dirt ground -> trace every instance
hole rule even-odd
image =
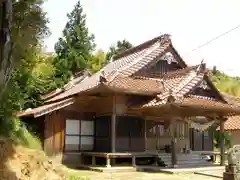
[[[65,173],[61,169],[60,165],[54,163],[48,159],[42,151],[32,150],[15,145],[11,140],[3,139],[5,138],[0,138],[0,180],[66,180]]]
[[[194,180],[203,180],[201,179],[208,180],[219,180],[222,178],[217,178],[204,176],[200,175],[192,174],[181,174],[171,175],[160,173],[151,173],[139,172],[119,173],[102,173],[90,171],[82,171],[68,170],[77,175],[81,175],[81,177],[83,177],[87,180]]]

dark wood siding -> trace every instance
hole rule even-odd
[[[119,152],[127,152],[125,151],[132,152],[140,152],[145,150],[144,131],[145,127],[144,126],[144,121],[143,119],[139,117],[127,116],[119,116],[117,117],[116,126],[116,151]]]
[[[58,111],[57,111],[45,116],[46,117],[44,122],[45,124],[45,129],[44,134],[45,138],[44,143],[44,150],[48,156],[53,156],[63,152],[64,146],[64,134],[65,124],[65,120]]]
[[[95,118],[95,144],[94,151],[99,152],[111,152],[111,116],[100,116]]]
[[[192,129],[191,130],[190,146],[193,151],[212,151],[213,149],[213,132],[211,130],[204,132],[202,132]]]
[[[173,62],[170,64],[165,60],[159,60],[158,62],[151,65],[139,71],[137,74],[144,74],[144,76],[148,76],[153,77],[157,76],[160,77],[166,73],[169,72],[177,70],[181,68],[178,63]]]
[[[208,151],[213,151],[213,133],[210,129],[209,132],[208,130],[204,136],[203,134],[203,150]]]

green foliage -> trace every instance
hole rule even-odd
[[[42,148],[40,139],[32,132],[30,132],[18,118],[14,118],[12,122],[14,122],[13,128],[14,128],[11,132],[9,136],[16,144],[21,144],[23,146],[28,148],[41,150]]]
[[[213,82],[220,92],[228,93],[229,94],[238,97],[240,96],[240,78],[238,77],[233,77],[229,76],[226,74],[217,70],[216,65],[210,73],[210,77]],[[214,134],[215,143],[215,147],[218,148],[220,147],[220,140],[223,139],[224,139],[225,144],[226,148],[229,148],[231,145],[231,134],[227,132],[226,132],[223,134],[217,131],[215,131]]]
[[[224,92],[235,96],[238,97],[240,96],[240,78],[238,77],[233,77],[229,76],[224,73],[219,71],[215,66],[210,73],[210,75],[211,79],[217,88],[222,92]]]
[[[68,178],[68,180],[89,180],[89,178],[85,177],[87,178],[85,178],[75,175],[70,175]]]
[[[30,54],[35,52],[32,52],[32,48],[39,45],[41,42],[41,40],[49,34],[49,30],[47,26],[48,20],[46,17],[46,13],[43,12],[42,7],[43,1],[41,0],[14,0],[13,3],[13,22],[12,29],[13,51],[13,59],[18,62],[23,59]]]
[[[41,105],[41,95],[42,95],[57,87],[54,80],[54,67],[52,70],[51,60],[54,57],[49,57],[41,55],[41,53],[38,48],[31,48],[32,52],[22,60],[17,69],[14,71],[8,87],[8,92],[5,96],[7,97],[10,96],[8,99],[9,103],[8,106],[11,106],[12,111],[17,111],[29,108],[32,108]]]
[[[102,50],[98,50],[93,56],[90,63],[90,68],[93,72],[97,72],[98,71],[105,65],[106,65],[107,61],[106,60],[106,55],[104,51]]]
[[[220,143],[222,139],[224,142],[225,148],[228,149],[231,147],[231,136],[228,132],[220,133],[219,131],[215,131],[214,134],[214,144],[215,148],[220,148]]]
[[[35,134],[26,129],[20,119],[15,117],[8,117],[8,121],[2,121],[0,131],[1,136],[9,138],[15,142],[16,144],[20,144],[25,147],[33,149],[42,149],[41,142],[35,135]]]
[[[29,146],[33,145],[37,147],[38,141],[29,131],[22,127],[22,123],[14,117],[14,113],[20,110],[30,107],[34,107],[40,104],[40,95],[50,89],[51,83],[45,78],[38,78],[44,76],[43,73],[51,74],[49,72],[35,73],[39,71],[33,69],[38,69],[38,63],[42,63],[43,58],[39,55],[40,53],[42,39],[50,33],[47,27],[48,18],[47,20],[46,15],[42,10],[41,4],[44,2],[40,0],[13,0],[13,19],[12,30],[13,48],[11,52],[15,63],[18,62],[15,66],[15,70],[13,72],[6,90],[1,98],[0,105],[0,134],[4,136],[10,137],[17,142],[21,143],[24,145]]]
[[[92,53],[95,47],[94,40],[94,35],[90,34],[86,25],[86,16],[83,11],[83,10],[79,0],[74,8],[72,12],[68,14],[68,20],[63,31],[63,37],[59,38],[58,42],[55,45],[55,51],[57,55],[54,62],[54,66],[56,67],[56,77],[60,78],[63,83],[66,83],[70,77],[72,75],[78,72],[87,68],[92,57]]]
[[[124,39],[125,40],[119,41],[117,41],[117,43],[110,46],[110,48],[106,55],[106,60],[109,61],[113,56],[118,54],[132,47],[132,44],[128,41]]]

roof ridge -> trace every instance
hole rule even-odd
[[[150,44],[154,44],[156,42],[160,40],[160,41],[164,39],[167,40],[171,41],[170,40],[170,35],[168,34],[163,34],[161,35],[156,37],[150,40],[144,42],[138,45],[131,48],[127,49],[124,51],[120,53],[115,55],[113,58],[113,60],[116,60],[123,57],[133,53],[136,51],[140,51],[140,50],[144,49],[145,46],[149,46]]]
[[[111,76],[112,80],[111,78],[111,81],[117,77],[117,76],[121,75],[120,73],[131,67],[133,65],[137,63],[142,59],[148,55],[160,46],[160,42],[158,41],[157,41],[149,47],[151,47],[152,48],[145,49],[144,52],[144,56],[140,56],[138,55],[135,60],[125,66],[123,66],[118,69],[116,69],[114,74],[112,75]]]

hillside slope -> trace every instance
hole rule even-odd
[[[217,88],[218,88],[220,92],[222,92],[233,95],[233,96],[240,97],[240,77],[233,77],[229,76],[226,74],[217,70],[215,67],[214,69],[209,72],[210,77],[213,82]]]
[[[0,142],[0,180],[68,180],[61,168],[61,165],[55,164],[51,161],[45,155],[42,151],[29,149],[19,146],[15,145],[12,141],[1,137]]]

